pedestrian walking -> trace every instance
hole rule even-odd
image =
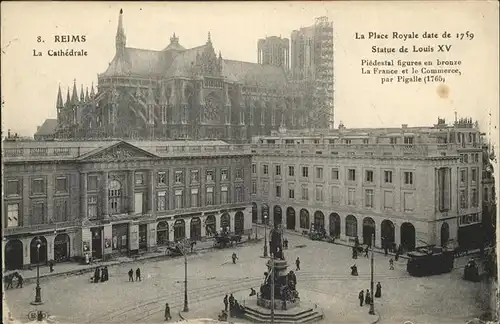
[[[5,289],[13,288],[13,279],[15,274],[10,274],[6,276],[5,275],[5,280],[7,284]]]
[[[167,321],[171,319],[172,319],[170,312],[170,308],[168,303],[166,303],[165,306],[165,311],[164,313],[165,321]]]
[[[366,290],[365,299],[365,305],[369,305],[371,304],[371,300],[370,291],[369,289]]]
[[[133,269],[130,269],[128,273],[129,278],[129,282],[133,282],[134,281],[133,277],[134,271],[133,273]]]
[[[367,245],[364,250],[365,254],[364,255],[367,259],[369,257],[368,254],[369,252],[368,245]]]
[[[53,260],[50,260],[48,263],[51,274],[54,270],[53,267],[54,267],[54,263]]]
[[[358,272],[356,264],[353,264],[355,265],[351,266],[351,275],[354,276],[358,276]]]
[[[297,257],[296,262],[296,271],[299,271],[300,269],[300,261],[299,257]]]
[[[360,307],[364,306],[363,305],[364,297],[364,292],[365,291],[361,290],[358,295],[358,298],[360,303]]]
[[[23,278],[20,274],[16,272],[17,282],[16,288],[23,288]]]
[[[233,252],[232,256],[232,260],[233,264],[236,264],[236,261],[238,258],[235,252]]]
[[[227,313],[228,307],[228,295],[226,294],[223,300],[224,306],[224,311],[226,311]]]
[[[141,273],[140,268],[137,268],[136,271],[136,281],[142,281],[141,278]]]
[[[375,298],[381,298],[381,287],[382,289],[380,282],[378,282],[376,286]]]
[[[390,268],[388,269],[393,270],[394,270],[394,261],[392,258],[389,260]]]
[[[357,253],[358,255],[357,247],[355,246],[353,246],[352,251],[352,257],[353,259],[357,259]]]

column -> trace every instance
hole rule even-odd
[[[190,225],[192,218],[188,220],[185,220],[185,237],[186,239],[190,239],[190,235],[191,233],[190,234],[191,223]]]
[[[102,208],[102,214],[103,218],[108,218],[109,216],[109,199],[108,184],[108,180],[109,172],[105,171],[102,174],[103,179],[102,180],[102,186],[101,188],[103,192],[102,198],[103,197],[101,204]]]
[[[233,233],[235,232],[235,212],[232,212],[228,215],[230,215],[230,232]]]
[[[80,217],[83,221],[84,220],[88,218],[87,208],[88,210],[87,202],[88,204],[87,192],[88,188],[88,173],[86,172],[81,172],[80,175],[80,187],[81,193],[80,191],[81,203],[81,212]]]
[[[129,191],[128,211],[129,215],[134,215],[135,213],[135,178],[134,180],[135,171],[133,170],[129,170],[127,175],[128,177],[128,193]]]
[[[174,242],[174,221],[168,221],[168,232],[169,230],[168,236],[169,242]]]
[[[381,220],[377,219],[375,219],[375,246],[378,247],[382,247],[381,234]]]
[[[153,214],[154,209],[155,193],[154,188],[155,184],[154,177],[154,170],[150,170],[148,173],[149,175],[148,179],[149,183],[148,182],[149,188],[148,193],[149,197],[148,198],[147,213],[151,215],[152,214]]]
[[[200,216],[201,224],[201,234],[200,232],[201,238],[204,238],[206,235],[206,218],[207,218],[206,216],[202,216],[201,218]]]
[[[398,247],[401,242],[401,239],[400,226],[401,225],[396,222],[394,222],[395,232],[395,239],[394,241]]]

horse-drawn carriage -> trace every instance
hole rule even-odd
[[[464,269],[464,274],[463,279],[469,281],[475,282],[479,282],[480,281],[480,277],[479,270],[478,266],[474,260],[470,260],[466,265]]]
[[[241,241],[241,235],[235,234],[223,233],[215,236],[214,243],[214,247],[219,248],[231,247],[232,246],[236,243],[242,242]]]

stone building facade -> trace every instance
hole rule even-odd
[[[96,138],[111,137],[129,139],[177,139],[181,138],[198,139],[220,139],[232,142],[249,142],[252,136],[269,134],[281,126],[293,129],[328,126],[322,119],[318,120],[311,112],[314,104],[314,89],[305,87],[302,83],[289,81],[285,67],[224,59],[221,53],[216,52],[209,33],[206,43],[196,47],[187,49],[180,44],[179,37],[173,34],[168,45],[162,50],[153,50],[128,47],[123,22],[123,12],[120,12],[115,42],[116,53],[105,72],[98,75],[98,88],[96,94],[91,87],[90,94],[82,88],[78,96],[76,83],[70,98],[69,91],[65,103],[59,90],[57,98],[58,123],[57,138]]]
[[[20,268],[26,265],[37,263],[35,237],[41,238],[40,262],[64,260],[88,255],[98,259],[107,259],[117,254],[132,254],[150,250],[186,238],[198,240],[213,234],[222,227],[228,227],[230,232],[241,233],[251,229],[251,208],[249,192],[251,156],[247,148],[218,141],[125,142],[118,141],[56,142],[36,142],[4,141],[4,168],[4,244],[6,268]]]
[[[251,192],[254,203],[252,214],[254,222],[263,222],[263,215],[269,215],[270,222],[282,224],[286,228],[299,231],[324,228],[328,234],[344,241],[353,241],[357,235],[361,242],[367,243],[374,234],[377,247],[381,245],[383,236],[388,243],[402,244],[408,251],[428,243],[451,247],[459,243],[466,246],[475,244],[474,237],[479,237],[482,207],[481,175],[483,170],[481,135],[477,125],[465,118],[448,127],[443,120],[431,127],[409,127],[378,129],[348,129],[341,125],[339,129],[315,133],[292,131],[254,138],[252,146],[253,155]]]

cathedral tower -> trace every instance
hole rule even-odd
[[[265,65],[271,65],[285,68],[286,71],[290,68],[289,59],[289,48],[290,44],[289,39],[273,36],[262,39],[258,39],[258,63]]]
[[[123,26],[123,11],[124,10],[120,9],[117,31],[115,44],[116,48],[116,54],[120,56],[123,56],[126,44],[126,38]]]

